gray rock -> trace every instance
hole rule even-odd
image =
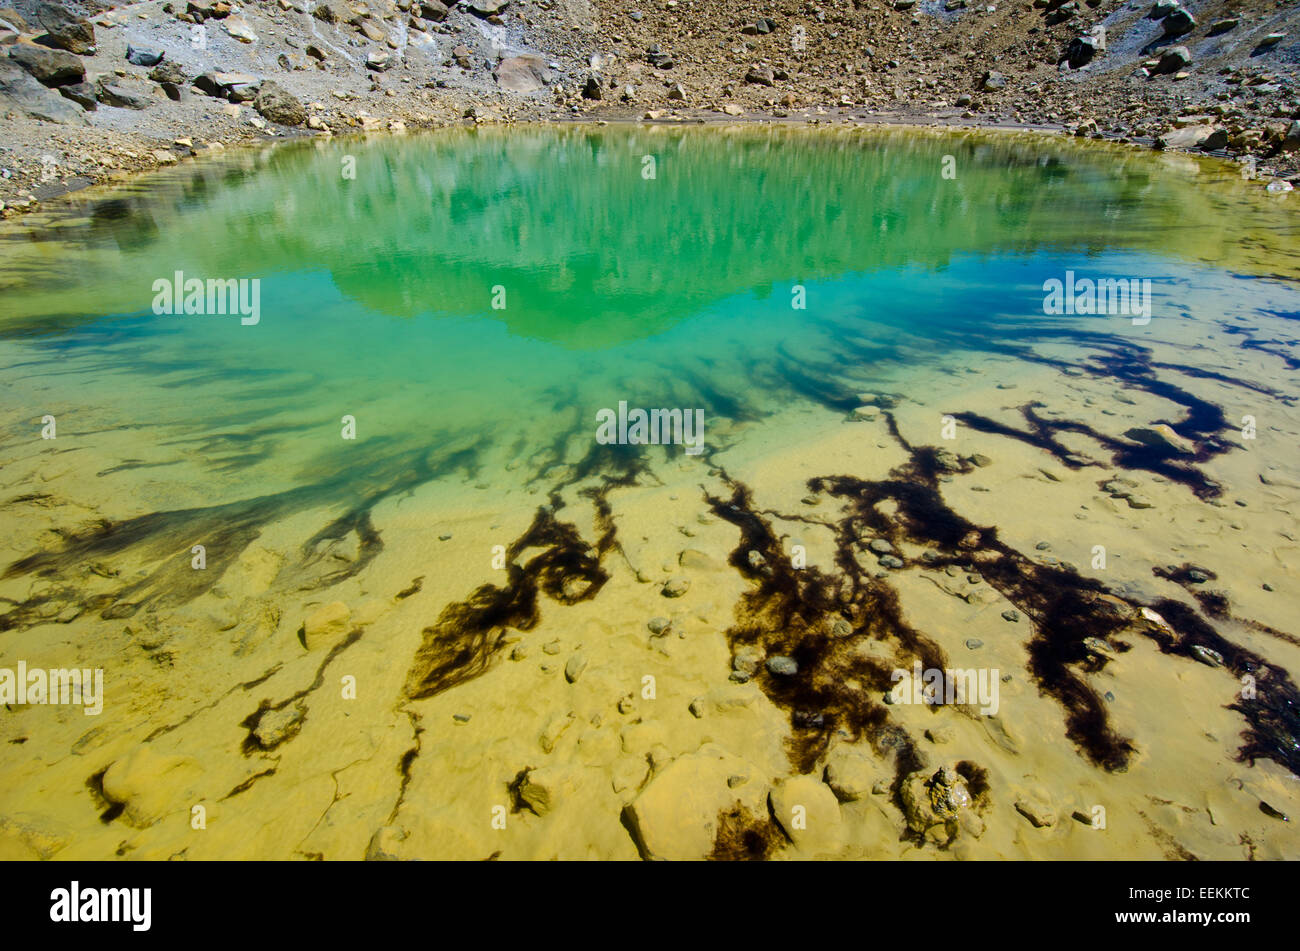
[[[675,61],[671,54],[664,52],[657,46],[652,46],[647,50],[646,57],[647,62],[651,65],[661,69],[672,69],[675,65]]]
[[[340,0],[320,0],[313,11],[313,15],[318,19],[324,22],[333,24],[340,23],[346,23],[354,17],[352,10]]]
[[[95,111],[98,105],[95,88],[90,82],[83,82],[58,87],[58,92],[66,98],[76,103],[87,111]]]
[[[1004,76],[1000,73],[996,71],[988,71],[984,75],[981,81],[981,88],[985,91],[994,91],[999,90],[1005,87],[1007,82]]]
[[[1186,46],[1176,46],[1164,51],[1160,57],[1155,71],[1159,74],[1169,74],[1177,72],[1191,64],[1192,60],[1190,52]]]
[[[419,4],[419,16],[424,19],[439,22],[445,20],[450,12],[448,7],[438,0],[425,0]]]
[[[285,126],[299,126],[305,123],[307,118],[306,110],[297,98],[273,81],[265,80],[261,86],[254,101],[254,108],[260,115],[269,120]]]
[[[778,655],[768,658],[766,662],[766,666],[769,672],[778,676],[792,676],[798,673],[799,668],[797,663],[794,659],[787,656]]]
[[[589,661],[583,652],[577,652],[570,657],[566,664],[564,672],[567,681],[570,683],[576,682],[585,670]]]
[[[879,556],[878,560],[879,564],[886,568],[893,569],[899,569],[904,567],[904,561],[893,555],[886,554]]]
[[[764,653],[761,648],[753,645],[747,645],[738,649],[733,658],[733,667],[736,672],[747,675],[753,675],[763,661]]]
[[[1181,454],[1195,454],[1195,445],[1180,435],[1166,424],[1157,424],[1149,427],[1133,427],[1123,433],[1125,437],[1141,444],[1153,447],[1170,449]]]
[[[1065,58],[1070,68],[1079,69],[1091,62],[1095,56],[1097,50],[1096,41],[1091,37],[1083,36],[1072,39],[1066,48]]]
[[[481,18],[485,18],[498,14],[509,6],[510,0],[469,0],[464,5],[470,12]]]
[[[1181,36],[1191,32],[1197,26],[1197,22],[1191,13],[1182,7],[1177,7],[1164,18],[1164,27],[1165,35],[1173,37]]]
[[[690,589],[690,583],[689,579],[678,576],[667,581],[661,590],[661,594],[665,597],[672,598],[677,598],[682,596]]]
[[[87,20],[79,16],[62,5],[53,3],[41,3],[36,12],[36,17],[46,32],[47,42],[54,47],[78,54],[90,54],[95,52],[95,37],[93,25]]]
[[[207,95],[237,102],[248,101],[256,97],[257,90],[261,82],[257,77],[248,74],[225,72],[207,72],[196,77],[193,82],[194,86]]]
[[[85,79],[85,68],[81,60],[70,52],[25,45],[17,45],[10,50],[9,57],[42,84],[49,87],[79,83]]]
[[[671,625],[671,619],[661,616],[653,618],[648,622],[647,627],[652,633],[657,635],[662,633],[668,629]]]
[[[744,81],[747,83],[771,87],[775,85],[774,73],[771,69],[765,68],[752,68],[745,73]]]
[[[603,97],[603,90],[599,81],[594,74],[587,75],[587,77],[581,93],[583,98],[591,100],[601,100]]]
[[[1218,652],[1198,644],[1191,646],[1191,651],[1195,658],[1208,666],[1218,668],[1224,666],[1224,661],[1222,655]]]
[[[494,75],[500,88],[523,94],[530,93],[544,88],[552,78],[552,73],[543,57],[532,55],[522,55],[503,59],[496,67]]]
[[[124,85],[101,78],[97,84],[97,97],[100,103],[120,108],[127,108],[137,110],[144,110],[153,104],[153,100],[147,96],[136,92]]]
[[[49,122],[84,125],[88,124],[83,108],[51,89],[45,87],[26,71],[8,59],[0,58],[0,97],[33,118]]]
[[[154,67],[163,61],[164,53],[140,49],[128,44],[126,55],[127,61],[133,65],[144,67]]]
[[[171,83],[177,85],[184,85],[188,78],[183,68],[178,64],[172,61],[166,61],[160,63],[150,70],[148,75],[151,80],[160,83]]]

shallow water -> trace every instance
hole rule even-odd
[[[648,489],[671,486],[713,532],[734,526],[712,555],[738,569],[710,589],[707,627],[734,649],[763,628],[783,630],[780,647],[840,675],[853,666],[834,651],[789,641],[838,597],[850,622],[898,646],[897,661],[941,658],[968,622],[951,619],[917,639],[887,580],[846,568],[847,532],[868,527],[902,546],[931,546],[936,576],[963,496],[952,483],[972,471],[934,470],[926,445],[995,457],[993,504],[967,506],[965,517],[991,529],[974,553],[1000,596],[1059,627],[1074,581],[1013,568],[1034,549],[1008,549],[1075,506],[1020,507],[1016,484],[1048,464],[1095,487],[1126,470],[1160,485],[1160,507],[1259,506],[1246,455],[1286,487],[1300,461],[1292,409],[1300,245],[1292,204],[1207,163],[1022,136],[870,131],[606,129],[456,131],[416,137],[314,142],[198,163],[112,193],[94,192],[0,232],[0,377],[5,383],[6,565],[5,664],[58,630],[64,652],[92,658],[139,690],[165,692],[164,711],[103,714],[119,753],[245,680],[245,657],[260,671],[305,660],[299,613],[322,601],[394,596],[415,577],[429,577],[423,622],[368,620],[393,627],[388,656],[409,702],[458,691],[496,662],[483,631],[544,629],[565,607],[588,606],[609,630],[643,629],[642,608],[598,592],[640,582],[660,602],[657,563],[693,541]],[[829,498],[877,497],[915,517],[893,530],[864,513],[830,521],[817,583],[751,573],[737,545],[766,545],[752,519],[793,522],[799,481],[858,476],[866,482],[814,486]],[[1090,771],[1131,765],[1072,649],[1098,626],[1080,622],[1061,646],[1044,627],[1022,668],[1069,717],[1057,736]],[[792,768],[812,770],[835,731],[807,724],[810,701],[848,736],[878,746],[883,714],[851,716],[842,698],[763,683],[766,698],[790,718]],[[700,448],[602,445],[597,413],[620,405],[702,411]],[[1150,281],[1149,316],[1045,314],[1044,281],[1088,278]],[[155,313],[157,286],[184,277],[259,281],[257,316]],[[1294,688],[1287,682],[1276,708],[1240,710],[1244,740],[1222,737],[1225,751],[1296,769]],[[1267,564],[1279,591],[1292,574],[1290,528],[1252,557],[1219,550],[1217,570],[1251,579]],[[139,641],[165,643],[184,629],[186,678],[135,667]],[[1123,431],[1164,421],[1197,446],[1192,458],[1133,444]],[[39,759],[66,759],[54,730],[47,743],[9,747],[5,772],[44,776]],[[1139,606],[1167,596],[1144,564],[1102,583]],[[1227,660],[1234,675],[1276,660],[1278,678],[1295,669],[1294,644],[1268,634],[1269,651]],[[1154,544],[1150,563],[1196,561],[1196,539]],[[498,544],[520,568],[497,585],[477,567]],[[865,401],[876,403],[859,436],[844,445],[845,418]],[[900,481],[940,493],[954,512],[889,487]],[[1254,620],[1277,633],[1288,608],[1274,599]],[[1256,443],[1235,438],[1246,414],[1271,436]],[[1172,651],[1213,642],[1186,622]],[[595,505],[570,531],[553,516]],[[573,854],[614,850],[559,837]],[[207,568],[190,569],[193,544],[207,546]],[[1160,532],[1169,517],[1156,511],[1142,533]],[[273,747],[243,743],[240,763]],[[758,600],[736,598],[742,581],[758,586]],[[57,439],[41,440],[46,414],[56,419]]]

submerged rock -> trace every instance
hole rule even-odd
[[[922,770],[910,774],[904,781],[899,792],[908,826],[914,832],[925,835],[940,825],[949,840],[957,834],[956,822],[960,813],[972,806],[972,798],[960,774],[952,766],[946,766],[932,773]]]
[[[720,827],[719,815],[738,806],[754,817],[766,816],[767,784],[755,778],[759,771],[744,760],[713,745],[707,745],[697,752],[676,759],[654,778],[626,808],[625,816],[635,842],[645,859],[696,860],[707,858],[714,849]],[[741,779],[733,785],[728,782],[733,776]]]
[[[1194,454],[1196,450],[1193,443],[1181,436],[1166,424],[1156,424],[1149,427],[1135,427],[1123,432],[1125,437],[1141,444],[1158,448],[1167,448],[1182,454]]]
[[[813,775],[799,775],[788,779],[772,789],[769,798],[773,817],[799,849],[811,855],[824,855],[840,851],[844,845],[843,819],[838,799],[830,787]]]
[[[767,670],[772,674],[778,676],[792,676],[798,673],[799,668],[797,663],[792,657],[776,655],[767,659],[766,665]]]
[[[1015,809],[1038,829],[1054,825],[1057,821],[1057,815],[1054,809],[1048,804],[1031,797],[1023,797],[1015,802]]]
[[[660,593],[665,597],[670,598],[677,598],[682,596],[690,589],[690,580],[684,577],[679,576],[668,580],[663,586]]]
[[[868,755],[860,750],[845,746],[839,746],[829,754],[824,773],[824,777],[827,784],[841,802],[855,801],[870,794],[876,780],[874,763]]]
[[[350,610],[344,601],[335,601],[319,607],[303,621],[301,632],[303,642],[309,651],[331,645],[349,630]]]

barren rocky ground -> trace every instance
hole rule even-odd
[[[976,4],[963,0],[924,0],[743,3],[701,0],[464,0],[447,7],[437,0],[259,0],[247,3],[145,2],[116,6],[17,0],[0,14],[0,214],[16,214],[70,188],[177,161],[206,150],[293,136],[398,131],[455,122],[590,120],[865,121],[1036,126],[1172,149],[1197,149],[1243,162],[1243,173],[1263,184],[1298,173],[1300,8],[1283,2],[1044,0]]]

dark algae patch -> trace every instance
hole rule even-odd
[[[1238,756],[1246,762],[1268,757],[1294,772],[1300,771],[1300,697],[1285,670],[1228,641],[1190,605],[1167,599],[1144,605],[1065,565],[1036,561],[1001,541],[995,527],[975,525],[949,508],[940,491],[940,474],[971,470],[946,450],[906,445],[888,413],[890,429],[911,457],[883,480],[869,481],[843,475],[809,479],[808,490],[839,502],[838,516],[774,516],[787,521],[817,522],[835,532],[835,572],[792,567],[770,522],[754,507],[751,490],[722,474],[732,491],[728,498],[704,494],[713,511],[741,532],[729,563],[755,586],[737,604],[735,624],[726,632],[734,656],[748,646],[796,660],[797,673],[778,676],[760,668],[754,675],[766,694],[789,713],[792,730],[790,761],[801,772],[812,770],[837,730],[852,739],[866,738],[880,754],[886,743],[897,749],[900,778],[912,741],[890,719],[881,698],[891,687],[889,666],[854,653],[853,646],[862,637],[891,644],[895,667],[947,668],[942,650],[904,617],[890,580],[863,566],[868,544],[877,538],[889,542],[903,564],[938,570],[951,566],[978,574],[1033,622],[1026,667],[1036,686],[1064,708],[1067,736],[1090,762],[1107,771],[1125,770],[1136,751],[1132,740],[1115,730],[1104,701],[1088,678],[1129,648],[1123,636],[1135,633],[1155,639],[1163,652],[1203,662],[1214,658],[1235,677],[1252,676],[1259,689],[1240,693],[1228,706],[1242,713],[1248,724]],[[1192,407],[1184,428],[1205,435],[1223,425],[1220,412],[1132,371],[1145,385]],[[1057,455],[1047,424],[1027,410],[1032,430],[1019,436]],[[1226,597],[1195,591],[1210,619],[1230,620]],[[1126,456],[1116,443],[1120,458],[1157,472],[1169,468],[1160,458]],[[1199,494],[1214,494],[1192,469],[1180,469],[1181,481]],[[1194,566],[1157,573],[1191,589]],[[1197,458],[1225,449],[1211,444]],[[1149,617],[1152,610],[1168,624]]]

